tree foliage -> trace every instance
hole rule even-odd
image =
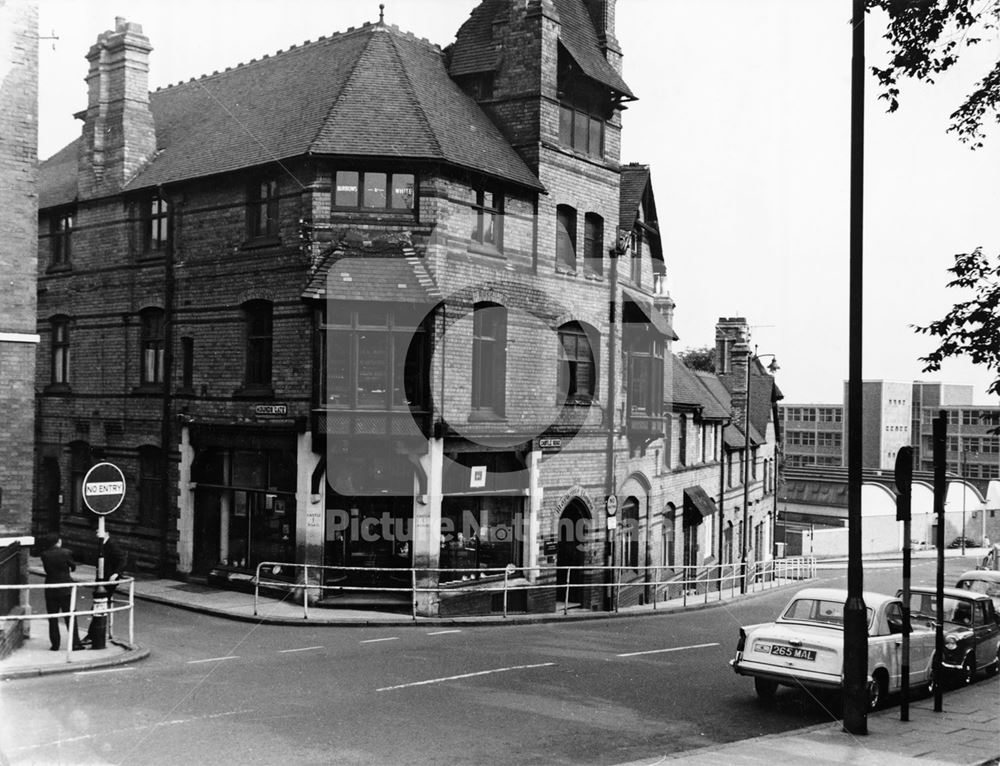
[[[924,372],[939,372],[942,363],[947,357],[966,356],[974,363],[984,365],[996,375],[987,392],[1000,395],[1000,255],[993,257],[984,255],[980,247],[971,252],[956,255],[954,265],[948,270],[955,276],[946,286],[972,291],[970,299],[955,304],[945,317],[926,326],[914,326],[917,332],[941,339],[937,349],[920,359],[925,363]]]
[[[985,41],[997,41],[1000,28],[1000,0],[866,0],[868,9],[883,9],[890,18],[884,38],[889,41],[889,63],[885,68],[871,67],[883,90],[879,97],[888,101],[890,113],[899,107],[899,79],[908,78],[933,83],[937,75],[946,71],[956,64],[964,50]],[[984,137],[983,124],[991,119],[1000,124],[1000,59],[978,81],[972,91],[951,115],[950,132],[955,132],[960,140],[974,148],[980,148]]]
[[[690,348],[680,352],[678,355],[688,369],[712,373],[715,371],[715,354],[716,352],[714,347],[701,347],[699,348]]]

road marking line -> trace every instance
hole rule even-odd
[[[323,649],[323,646],[309,646],[311,647],[293,648],[295,649],[278,650],[278,653],[288,653],[301,652],[313,650]]]
[[[553,666],[557,663],[551,662],[545,663],[514,666],[470,673],[402,684],[386,687],[377,688],[376,691],[385,691],[439,683],[447,681],[456,680],[523,669],[529,669]]]
[[[363,640],[359,642],[363,644],[368,643],[382,642],[389,641],[393,641],[398,640],[398,637],[388,637],[386,638],[382,638]]]
[[[459,629],[451,629],[449,630],[443,630],[439,631],[429,632],[426,635],[432,636],[439,635],[457,633],[463,632]]]
[[[74,675],[86,675],[102,673],[106,673],[130,671],[135,669],[132,667],[124,667],[120,668],[110,668],[97,670],[81,671],[74,672]]]
[[[227,660],[234,659],[238,659],[238,656],[225,656],[223,657],[209,658],[205,659],[190,661],[186,664],[194,664],[210,662]]]
[[[643,651],[628,653],[617,654],[616,657],[627,657],[651,654],[674,652],[685,650],[718,646],[721,644],[717,643],[709,643],[687,646],[663,649]]]

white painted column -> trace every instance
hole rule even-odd
[[[425,472],[427,495],[415,497],[413,527],[413,568],[436,569],[440,564],[441,512],[443,492],[443,477],[444,439],[430,438],[427,453],[419,458]],[[436,593],[419,593],[417,599],[417,612],[423,616],[435,616],[438,611],[438,597]],[[437,572],[430,572],[418,577],[417,583],[419,587],[436,587],[439,579]]]
[[[179,474],[177,503],[178,507],[178,518],[177,522],[178,536],[177,548],[178,552],[178,572],[191,573],[193,558],[194,509],[194,491],[192,487],[192,468],[194,457],[194,450],[190,443],[190,434],[188,425],[183,425],[181,430]]]
[[[534,582],[538,577],[539,553],[539,538],[540,516],[544,493],[540,473],[540,465],[542,454],[541,450],[534,450],[527,454],[528,482],[528,513],[527,524],[522,526],[522,530],[526,526],[526,533],[524,543],[523,559],[526,565],[525,570],[525,576],[530,582]]]
[[[297,473],[296,496],[296,563],[315,565],[322,565],[324,561],[325,523],[325,478],[320,484],[318,493],[312,494],[312,476],[322,457],[312,450],[312,435],[309,430],[297,437]]]

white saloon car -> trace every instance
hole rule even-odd
[[[817,689],[840,689],[843,685],[843,615],[847,592],[841,589],[809,588],[796,594],[774,622],[740,628],[736,657],[729,662],[737,674],[754,677],[756,693],[765,701],[772,699],[779,685]],[[866,591],[863,595],[868,615],[869,703],[872,710],[901,686],[903,616],[900,598]],[[910,633],[910,688],[933,689],[934,632],[921,628]]]

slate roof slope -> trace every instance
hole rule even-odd
[[[581,0],[553,0],[560,22],[559,40],[586,76],[604,85],[632,101],[636,98],[622,78],[602,53],[592,18]],[[449,69],[453,76],[493,71],[498,68],[501,52],[496,49],[493,39],[493,23],[507,13],[510,0],[484,0],[472,12],[469,18],[458,31],[455,42],[450,49]]]
[[[449,60],[449,72],[455,77],[471,74],[495,71],[498,67],[502,53],[493,46],[493,22],[501,20],[500,13],[506,13],[510,0],[484,0],[471,11],[469,19],[459,28],[455,42],[448,48]]]
[[[540,181],[485,114],[448,76],[440,48],[386,24],[366,24],[361,28],[314,41],[228,70],[150,93],[159,151],[153,161],[125,187],[131,190],[228,172],[311,153],[359,157],[396,157],[444,162],[542,191]],[[75,188],[75,142],[41,165],[42,208],[65,200],[71,186]],[[72,153],[73,167],[60,160]]]
[[[620,228],[631,231],[636,221],[641,203],[650,178],[650,170],[648,166],[631,163],[620,168]]]
[[[43,208],[72,203],[77,197],[77,166],[78,149],[80,138],[69,144],[47,160],[39,164],[38,175],[39,205]]]
[[[581,69],[588,77],[609,87],[630,100],[637,99],[617,71],[607,60],[601,51],[592,18],[581,0],[553,0],[560,19],[560,40]]]

